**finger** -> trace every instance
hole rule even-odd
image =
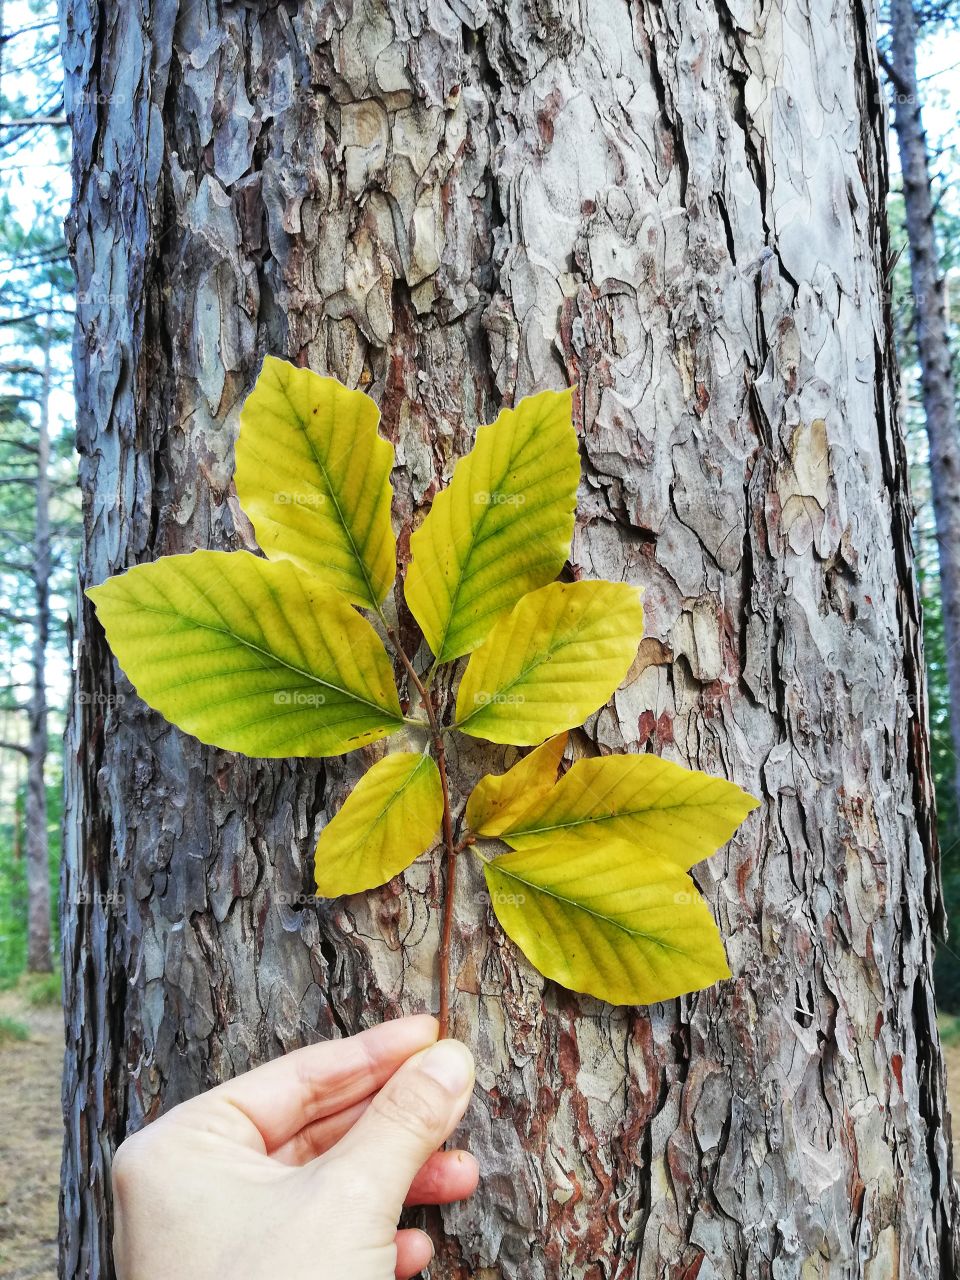
[[[397,1221],[404,1200],[418,1172],[456,1126],[468,1106],[474,1079],[473,1059],[467,1047],[457,1041],[447,1039],[408,1060],[384,1086],[347,1134],[318,1163],[323,1166],[334,1159],[347,1167],[352,1184],[359,1188],[370,1212],[385,1215]]]
[[[315,1120],[339,1113],[380,1089],[406,1060],[437,1040],[438,1022],[427,1014],[392,1020],[350,1038],[323,1042],[291,1053],[223,1084],[185,1105],[193,1122],[206,1111],[211,1123],[234,1138],[272,1153]],[[228,1123],[239,1115],[245,1119],[242,1125]]]
[[[448,1203],[468,1197],[476,1190],[479,1178],[479,1167],[475,1158],[465,1150],[435,1151],[417,1173],[405,1200],[407,1206]],[[369,1106],[372,1099],[368,1098],[336,1115],[314,1122],[273,1153],[273,1158],[284,1164],[301,1166],[321,1156],[335,1145],[352,1127]]]
[[[370,1104],[373,1095],[372,1095],[334,1115],[322,1118],[311,1123],[270,1154],[275,1159],[284,1164],[301,1166],[321,1156],[338,1142],[353,1126]]]
[[[475,1191],[479,1180],[479,1166],[475,1157],[463,1150],[444,1150],[433,1154],[415,1176],[405,1200],[407,1206],[449,1203],[453,1201],[467,1198]]]
[[[397,1256],[395,1275],[398,1280],[407,1280],[421,1272],[429,1265],[434,1255],[434,1248],[430,1237],[422,1231],[415,1229],[405,1229],[397,1232],[396,1238]]]

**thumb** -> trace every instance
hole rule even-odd
[[[371,1209],[389,1213],[395,1225],[413,1179],[430,1156],[441,1146],[463,1116],[471,1096],[474,1079],[474,1061],[469,1049],[459,1041],[446,1039],[408,1059],[378,1093],[350,1131],[327,1155],[330,1160],[349,1168],[348,1184],[358,1189]]]

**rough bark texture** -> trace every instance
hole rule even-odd
[[[927,1277],[949,1272],[956,1204],[931,979],[932,923],[940,918],[907,483],[883,297],[885,159],[873,16],[858,0],[541,3],[507,0],[312,2],[259,7],[65,2],[63,25],[76,154],[72,242],[81,297],[76,347],[86,534],[83,584],[160,553],[244,545],[249,535],[230,484],[237,410],[268,350],[369,389],[398,452],[396,522],[417,518],[480,423],[506,399],[574,381],[586,479],[573,555],[577,572],[644,584],[649,633],[626,685],[578,738],[579,750],[651,750],[737,779],[765,803],[725,852],[696,872],[726,936],[734,980],[695,997],[647,1009],[613,1009],[546,985],[498,934],[469,861],[459,881],[454,1029],[477,1053],[478,1087],[463,1135],[484,1165],[482,1194],[449,1212],[432,1276],[455,1280]],[[333,904],[310,901],[312,844],[363,763],[263,764],[202,747],[144,708],[115,669],[89,610],[84,610],[70,751],[64,940],[68,1002],[63,1276],[108,1276],[109,1155],[124,1134],[181,1098],[297,1044],[350,1031],[400,1010],[436,1009],[437,869],[427,859],[383,891]],[[512,756],[471,742],[452,764],[462,784]]]
[[[909,248],[916,337],[924,418],[928,441],[932,502],[935,520],[950,706],[960,709],[960,427],[957,418],[944,285],[937,242],[929,158],[917,81],[917,24],[913,0],[890,0],[890,53],[885,65],[893,87],[893,113],[902,173],[905,216]],[[955,787],[960,810],[960,713],[951,716],[951,734],[955,760]]]
[[[49,418],[51,383],[51,338],[46,332],[36,444],[37,473],[35,503],[35,524],[31,574],[34,587],[34,633],[31,668],[31,695],[29,707],[29,746],[25,812],[28,893],[28,944],[27,965],[29,972],[48,972],[52,971],[50,874],[45,771],[48,744],[46,680],[46,660],[50,619],[49,581],[51,570],[50,532],[50,459]]]

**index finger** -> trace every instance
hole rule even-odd
[[[245,1122],[230,1135],[238,1140],[258,1146],[271,1153],[312,1122],[334,1114],[376,1092],[408,1058],[437,1041],[438,1022],[428,1014],[397,1018],[346,1039],[326,1041],[295,1051],[218,1086],[186,1105],[196,1119],[200,1108],[219,1110],[218,1104],[225,1104]]]

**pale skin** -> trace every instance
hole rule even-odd
[[[433,1250],[429,1236],[415,1229],[397,1230],[402,1206],[446,1203],[470,1196],[478,1182],[478,1165],[465,1150],[438,1150],[466,1111],[473,1087],[473,1060],[467,1048],[453,1039],[437,1042],[438,1023],[428,1015],[397,1019],[349,1039],[326,1042],[291,1053],[178,1106],[124,1142],[115,1155],[112,1173],[115,1213],[114,1252],[119,1280],[276,1280],[408,1280],[429,1265]]]

